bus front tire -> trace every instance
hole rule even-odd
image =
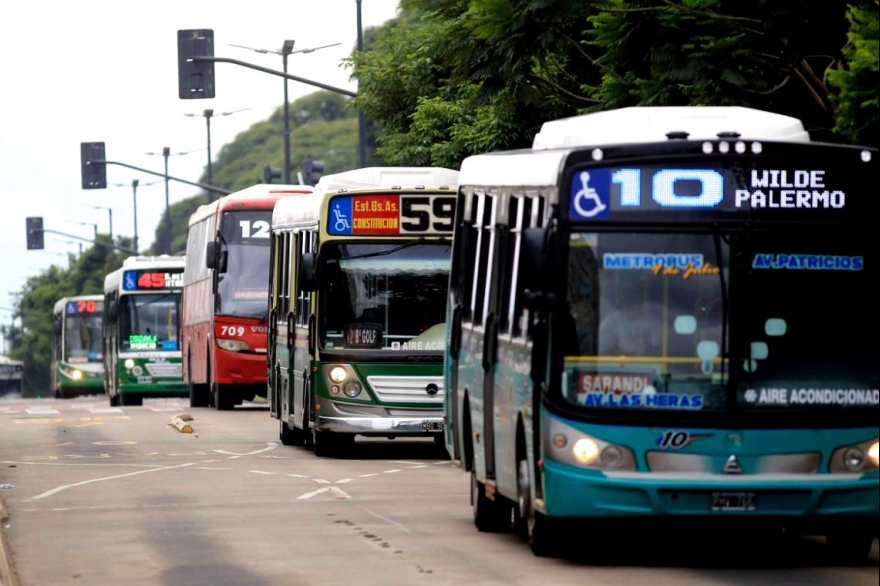
[[[510,528],[512,509],[511,503],[498,493],[493,501],[486,496],[486,485],[477,479],[476,470],[471,470],[471,501],[473,512],[474,524],[480,532],[507,532]]]
[[[857,565],[865,563],[868,558],[873,547],[874,536],[870,532],[854,531],[840,531],[826,535],[826,545],[829,556],[834,563],[845,565]]]
[[[279,412],[279,439],[283,445],[290,446],[297,446],[303,444],[302,434],[297,432],[296,428],[291,429],[291,427],[281,417]]]

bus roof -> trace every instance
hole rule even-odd
[[[337,192],[342,190],[349,191],[359,189],[381,188],[438,187],[457,187],[459,172],[454,170],[440,167],[367,167],[329,175],[322,176],[316,186],[314,191],[325,192]]]
[[[124,260],[123,266],[105,276],[104,285],[105,292],[117,289],[121,281],[124,270],[135,269],[168,268],[183,268],[185,263],[185,256],[180,256],[161,255],[157,256],[130,256]]]
[[[218,208],[228,209],[239,205],[243,207],[259,207],[261,203],[266,203],[266,209],[272,209],[275,201],[285,196],[311,193],[315,189],[309,185],[288,185],[266,184],[257,184],[224,196],[210,203],[199,206],[195,212],[190,216],[189,226],[215,214]]]
[[[465,159],[462,164],[460,181],[461,186],[498,186],[541,187],[554,186],[559,179],[561,168],[569,153],[577,149],[634,143],[663,142],[670,140],[667,133],[680,132],[687,133],[687,140],[719,139],[719,134],[736,133],[738,138],[766,140],[782,142],[810,142],[809,135],[799,120],[788,116],[748,108],[732,106],[668,106],[664,107],[628,107],[545,122],[535,138],[531,149],[474,155]]]
[[[738,133],[738,138],[768,140],[784,142],[810,142],[809,135],[799,120],[792,117],[754,109],[732,106],[666,106],[662,107],[628,107],[545,122],[533,142],[533,149],[573,148],[616,143],[662,142],[668,139],[667,134],[671,132],[685,132],[689,140],[718,139],[720,133]]]
[[[66,305],[69,301],[102,301],[104,297],[100,294],[96,294],[94,295],[90,295],[70,296],[59,299],[55,304],[53,308],[53,315],[61,314],[63,312]]]

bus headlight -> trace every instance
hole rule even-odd
[[[129,370],[130,370],[135,366],[135,362],[133,359],[129,358],[127,359],[126,359],[124,363],[124,367]]]
[[[358,396],[362,391],[362,387],[360,383],[356,381],[350,381],[344,385],[343,391],[346,396],[350,398],[354,398]]]
[[[328,375],[331,381],[335,383],[340,384],[345,380],[347,376],[347,372],[343,367],[339,366],[333,366],[330,370]]]
[[[79,370],[73,370],[71,373],[71,377],[72,379],[77,381],[82,379],[83,377],[83,372]]]
[[[221,349],[233,352],[249,351],[250,349],[247,343],[241,340],[232,339],[228,339],[216,338],[217,344]]]
[[[880,449],[877,439],[864,442],[860,444],[838,448],[832,453],[829,469],[831,473],[848,473],[861,472],[878,469],[880,466]]]
[[[545,439],[544,443],[547,458],[557,461],[579,466],[602,469],[626,470],[636,471],[636,464],[634,454],[630,448],[610,443],[590,436],[554,418],[548,417],[544,419]]]

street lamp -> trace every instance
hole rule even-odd
[[[169,185],[168,164],[168,158],[173,155],[185,155],[196,151],[188,151],[173,153],[170,152],[170,147],[163,147],[162,153],[150,152],[146,152],[147,155],[157,155],[161,154],[164,158],[165,201],[166,205],[165,215],[166,223],[164,249],[165,253],[171,255],[171,221],[170,208]]]
[[[206,119],[207,135],[207,149],[208,153],[207,178],[207,184],[213,186],[212,163],[211,137],[210,122],[211,118],[215,116],[228,116],[232,114],[250,109],[251,108],[243,108],[243,109],[220,113],[214,113],[213,109],[205,109],[203,114],[198,114],[186,113],[185,116],[191,117],[202,116]],[[213,193],[211,190],[207,190],[208,203],[213,202]]]
[[[97,242],[98,232],[98,224],[96,223],[66,220],[70,223],[86,226],[94,226],[94,238]]]
[[[93,209],[106,210],[108,211],[109,219],[109,235],[112,243],[113,239],[113,221],[112,208],[103,206],[98,206],[92,205],[94,206],[86,206]]]
[[[280,51],[261,49],[232,44],[230,46],[251,50],[262,54],[271,53],[281,55],[282,59],[284,78],[284,180],[285,184],[291,184],[290,138],[289,109],[288,86],[288,80],[286,76],[288,69],[288,56],[297,53],[311,53],[320,49],[336,46],[342,43],[337,43],[293,51],[295,41],[291,40],[285,40]]]

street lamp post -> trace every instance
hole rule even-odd
[[[358,108],[358,148],[359,164],[360,168],[366,167],[366,125],[363,108]],[[359,53],[363,52],[362,10],[361,9],[362,0],[356,0],[357,10],[357,49]]]
[[[217,116],[228,116],[232,114],[251,109],[249,108],[220,113],[215,113],[213,109],[205,109],[202,114],[196,114],[186,113],[185,116],[191,117],[200,116],[206,118],[207,140],[207,149],[208,153],[207,162],[207,184],[213,186],[212,158],[211,137],[211,129],[210,122],[212,117]],[[213,192],[207,189],[207,200],[209,204],[213,201]]]
[[[109,219],[109,235],[112,243],[113,239],[113,223],[112,208],[103,206],[88,206],[94,209],[102,209],[108,211]]]
[[[137,207],[137,188],[140,180],[136,179],[132,179],[133,199],[133,215],[134,227],[133,246],[135,255],[139,255],[138,236]]]
[[[165,201],[166,205],[165,216],[166,221],[165,238],[165,252],[170,255],[171,253],[171,220],[170,209],[169,188],[168,159],[170,155],[170,147],[163,147],[164,167],[165,193]]]
[[[287,77],[284,77],[284,111],[283,115],[284,123],[284,180],[285,184],[291,184],[290,136],[288,82]],[[278,54],[282,56],[283,73],[288,74],[288,59],[289,55],[297,53],[310,53],[320,49],[339,45],[342,43],[337,43],[293,51],[295,40],[285,40],[280,51],[261,49],[232,44],[230,46],[247,49],[263,54],[270,53]]]

